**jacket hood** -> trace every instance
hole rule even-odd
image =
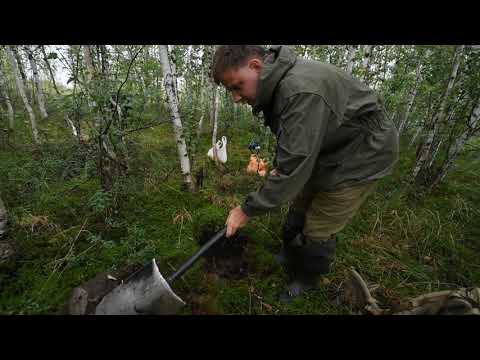
[[[265,109],[269,106],[272,100],[273,94],[279,82],[285,75],[296,63],[297,57],[293,50],[285,46],[273,46],[268,49],[268,53],[265,58],[263,68],[258,81],[257,88],[257,97],[253,109],[253,113],[256,114]]]

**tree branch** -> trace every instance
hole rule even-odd
[[[134,62],[137,57],[143,50],[145,46],[142,46],[138,52],[137,50],[137,52],[131,60],[128,68],[126,77],[122,84],[120,86],[117,92],[116,96],[115,107],[115,111],[118,112],[118,101],[120,93],[122,88],[128,80],[131,68]],[[102,133],[102,135],[105,135],[108,131],[112,123],[112,119],[110,119],[106,127]]]

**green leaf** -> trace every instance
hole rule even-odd
[[[53,59],[57,59],[58,57],[57,53],[56,52],[52,52],[48,54],[47,58],[48,60]]]

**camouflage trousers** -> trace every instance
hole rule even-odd
[[[295,232],[302,230],[306,244],[311,243],[317,244],[325,242],[332,238],[346,226],[355,215],[367,198],[373,191],[378,181],[371,181],[371,182],[345,187],[331,191],[314,192],[306,188],[298,195],[289,209],[289,213],[287,218],[286,229]]]

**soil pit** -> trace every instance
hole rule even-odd
[[[221,239],[207,251],[204,256],[204,268],[205,272],[227,279],[239,279],[248,275],[249,269],[249,264],[245,256],[249,240],[248,236],[238,233],[229,239],[225,238],[225,237]],[[211,239],[215,234],[215,232],[203,231],[197,240],[199,246],[203,245]]]

